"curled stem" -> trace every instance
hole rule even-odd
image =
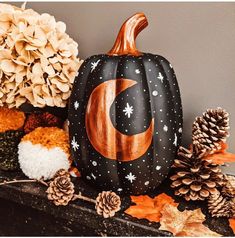
[[[12,184],[19,183],[32,183],[37,182],[43,184],[44,186],[48,186],[48,183],[44,182],[46,181],[33,179],[29,180],[28,179],[26,180],[16,180],[6,181],[6,180],[0,183],[0,187],[2,185]]]
[[[73,199],[73,201],[77,199],[79,199],[93,203],[96,203],[96,200],[93,199],[82,195],[80,191],[79,194],[74,194],[72,201]]]

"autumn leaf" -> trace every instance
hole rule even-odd
[[[223,143],[222,146],[221,150],[220,150],[213,154],[207,156],[203,158],[207,160],[208,160],[208,159],[213,161],[213,163],[220,165],[224,164],[226,162],[235,162],[235,154],[230,153],[226,151],[228,149],[228,145],[225,143]]]
[[[235,218],[231,218],[233,219],[229,219],[229,224],[232,229],[234,234],[235,234]]]
[[[79,171],[76,167],[72,166],[71,166],[69,170],[70,175],[73,177],[81,177],[81,175]]]
[[[235,162],[235,154],[230,153],[226,152],[217,152],[217,153],[210,155],[206,156],[205,159],[208,159],[213,161],[213,163],[220,165],[222,165],[227,162]]]
[[[131,201],[137,205],[130,206],[125,212],[133,217],[140,219],[146,219],[152,222],[158,222],[160,221],[161,213],[162,208],[167,204],[171,204],[173,206],[178,206],[178,203],[175,203],[173,199],[169,196],[164,193],[161,194],[152,198],[147,195],[133,196],[131,196]]]
[[[221,236],[221,235],[217,233],[212,231],[207,227],[202,224],[205,220],[205,215],[202,213],[200,208],[195,210],[186,210],[182,212],[179,211],[176,207],[171,205],[172,204],[166,204],[163,208],[161,212],[162,216],[160,220],[161,225],[159,229],[161,230],[165,230],[171,232],[175,236],[192,236],[190,237],[201,236],[207,237],[212,236]]]

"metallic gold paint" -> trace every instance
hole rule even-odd
[[[113,125],[110,118],[109,111],[112,104],[118,94],[137,83],[133,80],[120,78],[122,79],[117,79],[109,80],[101,84],[94,89],[90,96],[87,107],[85,121],[86,125],[86,129],[88,137],[91,143],[96,150],[105,157],[109,159],[121,161],[131,161],[137,159],[143,155],[151,145],[154,127],[154,120],[153,118],[147,130],[141,133],[134,135],[127,135],[123,134],[117,130]]]

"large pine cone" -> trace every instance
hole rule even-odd
[[[212,193],[208,200],[208,209],[212,217],[232,217],[233,215],[233,207],[234,205],[232,201],[222,196],[222,194],[217,190],[213,195]]]
[[[225,186],[224,185],[222,189],[222,193],[225,197],[234,198],[235,200],[235,177],[233,176],[231,176],[227,175],[226,177],[226,181]]]
[[[46,192],[48,193],[47,198],[48,196],[48,199],[53,201],[55,205],[67,205],[72,198],[73,198],[74,192],[74,186],[70,178],[67,174],[63,174],[65,175],[55,177],[55,178],[50,184]]]
[[[229,127],[229,115],[226,111],[221,108],[216,108],[218,109],[208,109],[205,113],[204,112],[202,117],[197,117],[194,123],[193,122],[192,136],[193,144],[198,150],[199,151],[205,153],[212,154],[222,148],[222,143],[226,141],[226,139],[229,135],[228,131]]]
[[[111,191],[104,191],[100,193],[96,199],[96,207],[95,205],[98,214],[101,215],[105,218],[111,217],[115,215],[115,211],[116,212],[120,210],[121,202],[120,197],[115,193]]]
[[[171,176],[171,180],[173,181],[171,185],[172,188],[175,188],[175,195],[182,196],[188,201],[191,200],[204,200],[216,191],[216,187],[221,187],[224,183],[224,176],[221,171],[218,165],[210,163],[209,161],[204,160],[200,158],[195,154],[188,150],[180,146],[178,154],[178,158],[174,161],[175,175]]]

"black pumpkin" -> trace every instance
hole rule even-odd
[[[70,100],[69,111],[69,127],[72,155],[83,179],[98,188],[105,190],[111,189],[118,192],[124,192],[130,194],[142,194],[154,189],[166,178],[176,154],[181,139],[182,129],[182,111],[180,94],[175,74],[170,63],[162,56],[139,52],[135,46],[135,39],[139,32],[147,26],[147,19],[143,13],[137,13],[126,21],[121,28],[115,44],[109,53],[93,56],[84,61],[74,84]]]

